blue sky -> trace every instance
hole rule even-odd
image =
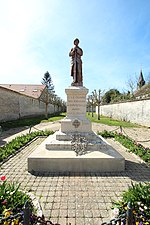
[[[127,82],[130,77],[134,77],[139,75],[141,67],[145,78],[150,72],[150,0],[0,0],[0,29],[1,33],[0,38],[0,83],[40,84],[43,76],[46,71],[50,72],[55,88],[56,94],[66,100],[65,89],[71,84],[72,80],[70,73],[70,59],[68,54],[73,44],[73,40],[77,37],[80,41],[80,46],[83,50],[84,54],[82,58],[83,64],[83,80],[84,86],[88,88],[90,93],[95,89],[105,91],[115,87],[121,91],[127,90]]]

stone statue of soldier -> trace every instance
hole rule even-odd
[[[71,85],[74,86],[83,86],[82,75],[82,62],[81,57],[83,54],[83,53],[82,49],[78,46],[79,42],[79,39],[76,38],[74,41],[74,47],[70,50],[69,55],[71,58],[71,76],[73,77],[73,81]]]

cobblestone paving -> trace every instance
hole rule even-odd
[[[2,165],[0,169],[0,174],[5,174],[10,181],[17,181],[20,183],[23,190],[30,191],[38,198],[42,206],[44,215],[54,223],[58,222],[62,225],[65,225],[71,223],[71,225],[80,225],[85,224],[98,225],[111,218],[111,211],[112,201],[120,198],[122,191],[127,189],[131,182],[150,181],[150,169],[145,164],[141,164],[138,159],[131,154],[126,152],[118,143],[114,143],[111,139],[110,142],[126,159],[126,170],[123,172],[101,173],[63,174],[46,173],[40,174],[30,174],[27,170],[27,158],[43,140],[42,138],[36,140]]]

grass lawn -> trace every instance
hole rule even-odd
[[[135,127],[140,127],[139,125],[128,122],[115,120],[107,117],[101,116],[99,121],[97,118],[98,117],[96,113],[95,112],[93,117],[92,118],[92,114],[91,112],[89,116],[88,113],[86,115],[88,119],[92,122],[99,123],[111,126],[117,126],[128,127],[132,127],[130,128]]]
[[[60,113],[62,114],[50,116],[48,119],[45,119],[41,120],[42,123],[47,122],[52,122],[63,119],[66,115],[65,113]]]
[[[64,118],[65,117],[65,113],[60,113],[62,114],[53,115],[49,115],[49,118],[47,119],[45,119],[45,116],[41,116],[32,118],[25,118],[12,121],[9,121],[0,123],[0,125],[2,128],[2,130],[6,130],[12,128],[22,127],[27,126],[33,126],[40,123],[47,122],[51,122],[59,120]]]
[[[11,128],[14,128],[28,126],[33,126],[37,124],[42,123],[51,122],[63,119],[66,115],[66,113],[60,113],[62,114],[53,115],[49,115],[49,118],[47,119],[46,120],[44,116],[40,116],[31,118],[18,119],[18,120],[4,122],[0,123],[0,125],[2,128],[2,130],[7,130]],[[88,113],[86,115],[88,119],[92,122],[99,123],[111,126],[115,126],[130,127],[140,127],[139,125],[128,122],[115,120],[112,119],[107,117],[101,116],[100,120],[97,119],[97,116],[95,112],[93,118],[91,113],[89,116]]]

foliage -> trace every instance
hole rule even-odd
[[[103,137],[108,138],[114,138],[115,136],[114,132],[110,132],[110,131],[105,130],[101,132],[99,132],[97,133]]]
[[[48,71],[44,74],[44,77],[42,79],[42,84],[46,85],[46,86],[49,91],[54,93],[54,87],[51,76]]]
[[[0,162],[1,162],[6,159],[11,155],[16,153],[17,151],[18,150],[29,142],[32,141],[35,137],[40,136],[48,136],[54,133],[55,132],[47,130],[45,131],[40,131],[32,132],[32,133],[20,136],[17,137],[5,145],[1,147],[0,148]]]
[[[115,136],[115,140],[120,142],[123,146],[127,148],[129,151],[130,152],[134,153],[140,157],[146,162],[150,164],[150,149],[148,148],[146,148],[140,144],[135,142],[135,141],[128,137],[122,134],[117,135]]]
[[[116,89],[111,89],[105,93],[103,97],[102,98],[102,103],[105,104],[111,103],[124,102],[131,100],[131,101],[133,100],[145,98],[149,98],[150,96],[150,73],[149,73],[145,83],[142,72],[141,70],[139,78],[136,76],[129,77],[127,83],[126,81],[128,91],[121,93]]]
[[[110,90],[106,92],[102,98],[102,102],[105,103],[109,103],[113,101],[113,99],[114,99],[119,96],[121,95],[119,91],[116,89],[110,89]]]
[[[134,153],[144,160],[146,162],[149,164],[150,164],[150,149],[148,148],[146,148],[142,145],[138,143],[137,143],[133,140],[127,136],[126,136],[121,133],[105,131],[103,132],[98,132],[98,134],[102,136],[107,138],[108,137],[114,137],[116,141],[120,142],[122,145],[128,149],[128,151]]]
[[[131,94],[130,94],[129,90],[128,93],[122,93],[111,100],[111,103],[125,102],[130,100],[134,100],[135,98],[135,96]]]
[[[54,92],[54,87],[51,76],[48,71],[44,74],[44,78],[42,78],[42,84],[46,85],[46,87],[42,93],[40,97],[40,100],[44,102],[45,104],[45,117],[48,118],[48,106],[50,102],[52,105],[54,97],[55,95],[54,96],[55,90]]]
[[[128,190],[123,192],[122,196],[122,200],[118,201],[113,203],[113,208],[119,208],[119,214],[122,214],[126,212],[128,202],[130,202],[132,206],[135,223],[133,224],[149,224],[150,220],[150,183],[140,183],[134,184],[132,183]]]
[[[29,197],[24,193],[19,190],[20,184],[18,184],[14,182],[9,182],[7,181],[5,176],[1,176],[0,179],[0,214],[3,214],[1,215],[6,216],[5,214],[8,210],[14,213],[17,213],[20,209],[21,211],[24,205],[27,200],[30,201]]]
[[[100,120],[97,119],[97,115],[95,114],[94,113],[94,117],[93,117],[87,113],[87,118],[92,122],[99,123],[111,126],[115,126],[130,127],[140,127],[139,125],[124,121],[115,120],[111,118],[103,116],[101,116]]]

